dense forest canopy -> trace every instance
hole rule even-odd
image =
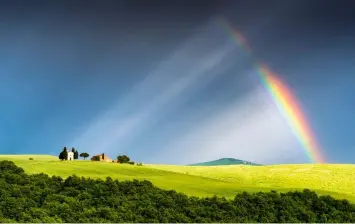
[[[190,197],[172,190],[170,191],[160,189],[154,186],[148,181],[127,181],[121,182],[108,177],[104,180],[96,180],[71,176],[64,180],[60,177],[55,176],[51,177],[45,174],[27,175],[22,168],[18,167],[11,161],[0,161],[0,222],[39,222],[52,223],[67,222],[71,223],[102,222],[138,222],[142,223],[153,222],[182,222],[186,223],[195,222],[201,223],[208,222],[231,222],[235,223],[244,222],[315,222],[323,223],[355,222],[355,205],[351,204],[346,200],[336,200],[329,196],[319,196],[314,192],[306,189],[302,192],[279,193],[275,192],[250,194],[246,192],[236,195],[233,201],[218,197],[204,198]]]

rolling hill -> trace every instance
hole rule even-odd
[[[212,161],[199,163],[187,165],[190,166],[213,166],[230,165],[250,165],[259,166],[262,164],[258,164],[247,161],[231,158],[223,158],[216,160]]]
[[[57,157],[44,155],[0,155],[0,160],[9,160],[21,167],[29,174],[45,173],[51,176],[54,175],[65,178],[72,175],[94,178],[104,179],[109,176],[120,181],[137,179],[138,180],[148,180],[158,187],[163,189],[174,190],[193,196],[203,197],[216,195],[231,198],[242,191],[255,192],[275,190],[281,192],[300,190],[307,188],[315,191],[319,194],[331,195],[336,198],[343,199],[345,198],[355,202],[355,165],[324,164],[316,165],[310,164],[282,165],[248,166],[240,165],[218,166],[184,166],[168,165],[146,164],[142,166],[123,164],[101,162],[83,161],[59,161]],[[29,160],[30,156],[34,160]]]

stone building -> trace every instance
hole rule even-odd
[[[112,162],[112,159],[107,156],[108,155],[102,154],[97,154],[99,155],[94,155],[91,159],[91,161],[101,161],[108,162]]]

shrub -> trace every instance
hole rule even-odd
[[[34,160],[34,158],[29,158],[29,160]]]

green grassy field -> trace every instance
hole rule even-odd
[[[307,188],[315,191],[320,194],[328,194],[336,198],[345,199],[355,202],[355,165],[344,165],[330,164],[312,165],[308,164],[292,165],[250,166],[239,165],[221,166],[183,166],[146,164],[142,166],[88,161],[59,161],[55,156],[37,155],[0,155],[0,160],[10,160],[30,174],[43,172],[49,175],[59,175],[65,178],[73,174],[80,176],[105,179],[108,176],[120,180],[130,180],[134,179],[143,180],[148,180],[158,187],[165,189],[171,189],[191,195],[196,196],[209,196],[216,195],[230,198],[243,191],[254,192],[276,190],[276,191],[285,192],[292,190],[300,190]],[[28,160],[31,156],[35,160]]]

